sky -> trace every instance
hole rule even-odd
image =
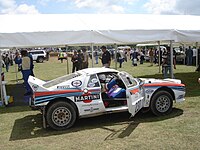
[[[0,14],[146,14],[167,15],[200,15],[200,0],[0,0]]]

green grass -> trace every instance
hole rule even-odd
[[[144,114],[140,112],[133,118],[129,118],[130,114],[126,113],[122,113],[100,116],[91,118],[81,119],[76,122],[75,126],[68,130],[64,131],[57,131],[42,128],[42,117],[39,111],[32,111],[26,106],[20,106],[0,107],[0,148],[5,150],[28,149],[52,149],[79,150],[90,149],[88,150],[109,149],[119,150],[126,149],[178,149],[189,149],[194,150],[200,148],[200,86],[197,82],[197,78],[200,77],[199,73],[193,71],[196,69],[192,66],[178,65],[175,71],[175,77],[182,80],[183,83],[186,84],[186,101],[182,103],[175,103],[172,113],[169,115],[161,117],[155,117],[153,114],[149,113]],[[62,64],[55,58],[51,58],[50,61],[41,64],[35,63],[35,70],[34,70],[36,77],[45,80],[49,80],[62,75],[66,74],[66,62]],[[131,62],[123,63],[123,68],[118,69],[126,71],[136,77],[151,77],[162,78],[162,75],[159,73],[158,66],[149,67],[148,63],[134,67],[131,66]],[[14,66],[11,66],[10,71],[4,74],[8,83],[8,93],[12,93],[12,88],[16,83],[16,75],[14,72]],[[18,78],[21,79],[21,74],[18,72]],[[114,63],[112,63],[112,68],[114,68]],[[101,66],[100,64],[93,66]],[[69,69],[71,73],[71,65]],[[21,83],[22,79],[18,82]]]

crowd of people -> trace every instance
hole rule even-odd
[[[159,51],[156,49],[151,48],[147,50],[141,49],[140,50],[135,48],[129,50],[125,49],[121,49],[117,50],[116,56],[116,60],[115,57],[115,53],[116,52],[107,50],[106,46],[102,46],[101,49],[102,53],[101,53],[97,50],[94,51],[93,55],[95,59],[95,63],[98,64],[100,60],[103,67],[105,67],[109,68],[112,60],[117,61],[119,64],[119,68],[122,68],[124,62],[131,61],[132,61],[132,66],[137,66],[138,64],[142,64],[145,60],[145,56],[147,55],[149,56],[149,60],[150,66],[153,66],[153,64],[157,64],[160,62],[161,67],[162,65],[162,69],[163,77],[166,78],[171,77],[171,64],[170,47],[166,47]],[[26,88],[26,92],[25,95],[28,95],[32,93],[31,89],[28,83],[28,79],[29,75],[35,76],[34,75],[33,70],[34,66],[32,57],[25,48],[20,51],[16,51],[16,53],[11,52],[7,53],[3,53],[2,58],[2,63],[4,68],[5,66],[7,73],[9,70],[9,66],[13,65],[14,63],[18,64],[18,71],[21,71],[24,80],[24,84]],[[72,68],[72,72],[74,72],[83,69],[88,68],[89,64],[89,58],[91,58],[91,54],[89,54],[86,48],[81,49],[83,50],[75,50],[73,51],[73,55],[71,56]],[[194,47],[193,49],[189,46],[185,51],[185,65],[195,65],[196,61],[196,56],[199,55],[200,57],[200,50],[198,50],[198,54],[196,49]],[[60,52],[58,56],[58,60],[60,60],[62,64],[63,63],[63,59],[67,59],[66,53],[62,52]],[[172,56],[173,68],[176,69],[176,52],[174,51]],[[158,52],[160,52],[160,60],[159,62]],[[198,67],[196,71],[200,71],[198,69]],[[48,58],[49,60],[49,55]]]
[[[28,83],[28,78],[30,75],[34,76],[33,70],[34,66],[32,57],[28,52],[26,49],[23,49],[19,51],[18,50],[10,52],[3,53],[2,56],[2,68],[3,66],[6,70],[6,72],[9,72],[9,66],[11,66],[15,63],[16,64],[18,64],[18,72],[19,70],[22,74],[23,79],[24,81],[24,85],[26,89],[26,91],[24,95],[30,95],[32,94],[32,90]]]
[[[138,49],[134,48],[129,50],[125,49],[118,49],[116,54],[116,61],[115,59],[115,51],[113,50],[107,50],[105,46],[101,46],[102,53],[103,54],[99,55],[97,50],[94,51],[93,55],[95,59],[95,63],[98,64],[98,60],[100,59],[103,67],[110,67],[111,63],[111,59],[118,62],[119,65],[119,69],[123,67],[123,63],[128,61],[128,60],[132,61],[132,66],[137,66],[138,64],[142,64],[145,62],[143,61],[148,61],[150,64],[150,66],[153,66],[154,64],[159,65],[159,62],[162,67],[162,69],[163,77],[166,78],[171,77],[171,64],[170,47],[168,46],[162,48],[158,51],[156,48],[142,49]],[[73,67],[72,72],[88,67],[88,58],[91,58],[89,54],[86,52],[81,52],[79,51],[78,55],[76,51],[75,50],[73,57],[72,55],[72,59]],[[183,54],[181,59],[185,65],[196,65],[196,61],[197,51],[196,49],[189,46],[189,47],[185,49],[185,53],[181,47],[180,46],[180,50],[181,54]],[[172,63],[173,61],[173,68],[176,69],[176,62],[178,62],[179,61],[176,54],[177,54],[175,50],[173,50],[173,54],[172,59],[173,57]],[[84,57],[80,56],[84,54]],[[85,66],[84,62],[87,62]],[[160,52],[160,56],[159,58],[159,53]],[[200,49],[199,52],[200,54]]]

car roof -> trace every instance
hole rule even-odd
[[[120,72],[114,69],[107,68],[103,67],[98,67],[100,68],[96,67],[94,68],[88,68],[77,71],[78,72],[80,72],[82,74],[92,75],[93,74],[103,73],[104,71],[104,73],[109,72]]]

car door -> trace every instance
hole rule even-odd
[[[83,85],[83,89],[82,89],[84,92],[81,99],[84,99],[81,109],[81,114],[83,115],[94,114],[102,112],[106,111],[105,110],[101,96],[101,87],[98,79],[96,74],[92,74],[85,77],[85,84]]]
[[[126,87],[126,91],[127,99],[128,110],[132,115],[133,116],[143,107],[144,103],[144,93],[143,82],[140,80],[136,78],[133,78],[132,76],[125,72],[121,72],[117,74],[119,75],[119,76],[124,83]]]

